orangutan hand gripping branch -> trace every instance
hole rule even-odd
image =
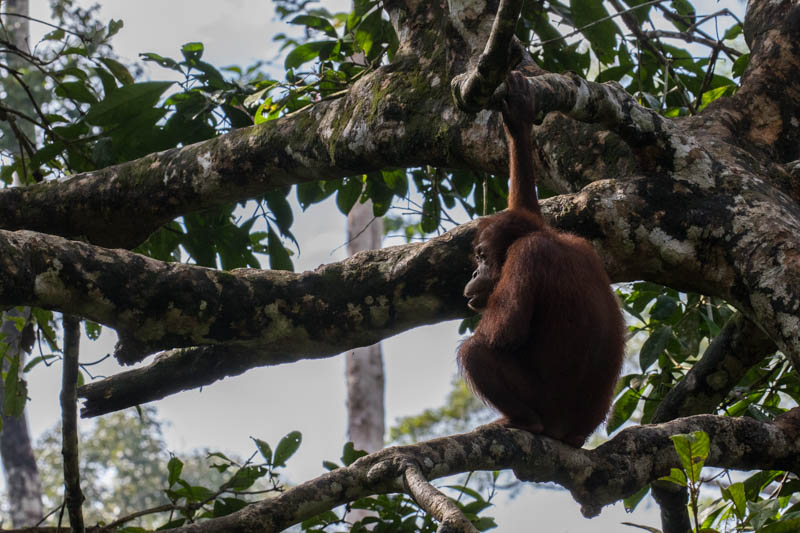
[[[536,115],[535,103],[531,100],[524,75],[512,71],[506,82],[508,91],[504,104],[503,116],[509,151],[510,176],[508,210],[481,220],[474,243],[477,267],[464,292],[471,308],[484,312],[475,334],[459,347],[458,358],[463,375],[473,391],[503,415],[496,423],[545,435],[580,447],[587,437],[605,418],[622,361],[624,345],[624,326],[617,298],[610,288],[610,281],[595,250],[584,238],[551,228],[542,217],[537,198],[530,130]]]

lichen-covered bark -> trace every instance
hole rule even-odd
[[[137,362],[153,352],[170,348],[225,343],[247,352],[259,346],[260,365],[335,354],[353,347],[369,345],[405,329],[462,315],[466,308],[461,298],[456,298],[471,269],[469,227],[464,227],[422,245],[406,245],[359,253],[344,261],[301,273],[244,269],[226,272],[190,265],[160,262],[125,250],[112,250],[34,232],[0,232],[0,269],[8,274],[0,279],[0,305],[24,304],[72,312],[116,328],[121,338],[114,355],[123,363]]]

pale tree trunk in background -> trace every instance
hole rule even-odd
[[[3,424],[0,436],[0,452],[6,484],[11,521],[14,527],[34,526],[43,516],[41,483],[32,448],[26,410],[19,416],[6,416],[2,411],[2,401],[4,390],[4,383],[0,379],[0,412]],[[7,357],[20,356],[20,372],[24,366],[25,351],[20,332],[13,321],[6,321],[0,326],[0,330],[5,335],[3,341],[8,344]],[[21,50],[29,51],[29,24],[27,19],[11,16],[7,16],[4,22],[14,45]],[[29,0],[0,0],[0,11],[29,15]],[[32,126],[24,121],[19,121],[18,125],[31,141],[35,141]],[[11,53],[6,59],[10,67],[15,68],[23,63]],[[16,316],[28,316],[30,310],[26,309],[22,311],[12,310],[5,314]],[[8,370],[8,359],[3,361],[3,369]],[[0,314],[0,320],[6,316]]]
[[[364,450],[371,453],[382,448],[384,443],[385,422],[384,403],[384,376],[381,343],[355,349],[346,353],[347,404],[348,418],[348,437],[356,449]],[[355,203],[347,218],[348,252],[351,255],[363,250],[380,248],[382,243],[383,229],[383,218],[373,216],[372,202],[368,200],[365,204]],[[374,513],[364,510],[351,510],[345,518],[352,524]]]
[[[384,377],[381,347],[379,343],[371,346],[357,349],[347,352],[346,359],[348,426],[348,436],[356,448],[372,452],[383,448],[385,427],[384,416]],[[369,201],[363,204],[357,203],[348,214],[348,251],[350,255],[363,250],[380,248],[383,234],[382,218],[373,216],[372,203]]]
[[[353,442],[355,448],[371,453],[382,448],[384,444],[385,422],[384,395],[385,385],[381,345],[378,343],[368,347],[358,348],[347,353],[346,359],[348,427],[348,439]],[[348,254],[352,255],[360,251],[381,248],[383,235],[383,221],[381,217],[374,217],[372,200],[362,203],[356,202],[349,213],[347,220]],[[363,54],[359,53],[349,59],[355,63],[364,62]],[[356,520],[364,514],[351,513],[349,518]],[[355,2],[351,2],[351,12],[355,6]]]

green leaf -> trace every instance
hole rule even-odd
[[[117,89],[117,83],[115,78],[109,71],[104,68],[98,66],[94,68],[95,72],[100,79],[103,86],[103,92],[105,96]]]
[[[159,526],[157,530],[166,530],[176,528],[181,526],[185,524],[187,518],[176,518],[178,519],[171,520],[164,524]]]
[[[265,476],[268,472],[268,470],[262,466],[246,466],[237,470],[231,478],[226,484],[227,488],[240,491],[248,489],[260,478]]]
[[[638,392],[632,389],[628,389],[622,395],[614,404],[608,419],[606,429],[609,435],[615,431],[630,418],[639,402],[640,396]]]
[[[87,51],[84,47],[69,47],[64,49],[62,53],[63,56],[76,55],[86,57],[90,56]]]
[[[384,182],[396,197],[404,198],[408,193],[408,177],[405,169],[396,169],[392,170],[382,170],[381,172]],[[471,182],[470,184],[470,190],[471,188]]]
[[[359,50],[363,51],[366,56],[372,58],[371,54],[374,44],[380,41],[382,28],[381,19],[382,14],[381,10],[374,10],[371,14],[364,18],[358,26],[355,35],[355,41],[358,46]]]
[[[106,38],[107,39],[113,36],[119,32],[123,28],[124,24],[124,20],[118,20],[110,19],[107,29]]]
[[[60,28],[46,34],[41,40],[52,40],[59,41],[63,39],[65,35],[65,31]]]
[[[338,180],[333,180],[335,186],[331,187],[326,186],[328,182],[317,181],[298,184],[296,188],[296,193],[298,202],[303,210],[307,209],[312,204],[320,202],[335,192],[338,186]]]
[[[364,183],[362,175],[354,177],[345,177],[341,182],[337,192],[336,201],[337,206],[342,214],[347,215],[361,195],[363,189]]]
[[[421,224],[422,230],[426,233],[430,233],[436,231],[439,226],[441,211],[440,201],[439,197],[432,195],[427,195],[423,203]]]
[[[478,501],[484,501],[484,499],[479,492],[467,486],[463,485],[447,485],[446,487],[457,491],[467,495]]]
[[[643,498],[649,493],[650,488],[649,484],[632,495],[624,499],[623,502],[626,512],[630,513],[634,511]]]
[[[747,498],[744,484],[740,482],[731,485],[725,489],[724,488],[723,495],[733,502],[733,510],[739,520],[743,520],[747,510],[746,506]]]
[[[657,329],[653,332],[643,344],[640,353],[639,359],[640,369],[644,372],[653,364],[664,351],[668,343],[673,337],[673,329],[669,326],[664,326]]]
[[[88,320],[84,320],[84,326],[87,337],[93,341],[98,339],[102,331],[102,326],[99,324]]]
[[[281,240],[270,225],[268,231],[268,248],[270,268],[274,270],[282,270],[293,271],[293,265],[288,252],[281,241]]]
[[[350,466],[354,462],[361,457],[368,455],[367,451],[356,449],[354,446],[353,442],[348,442],[344,445],[341,460],[343,465]]]
[[[473,521],[473,524],[478,531],[485,531],[499,527],[498,526],[493,517],[479,517],[477,521]]]
[[[293,431],[283,437],[277,446],[274,455],[273,465],[277,467],[286,465],[286,461],[296,452],[300,445],[302,440],[302,434],[298,431]]]
[[[749,64],[750,54],[748,53],[742,55],[736,59],[733,66],[732,71],[734,77],[741,77]]]
[[[286,197],[288,190],[284,191],[276,189],[265,194],[265,201],[274,218],[280,232],[284,235],[288,234],[293,221],[293,215],[291,207]]]
[[[215,500],[212,515],[214,517],[222,517],[242,509],[250,503],[245,500],[236,498],[221,498]]]
[[[23,370],[24,372],[28,372],[40,363],[45,363],[47,367],[59,357],[54,354],[43,355],[34,357],[30,360],[26,364]]]
[[[25,382],[19,378],[19,366],[20,360],[18,356],[5,358],[6,361],[10,360],[10,364],[7,370],[5,380],[5,388],[3,402],[3,412],[5,416],[13,416],[18,417],[22,415],[27,398],[27,388]]]
[[[667,295],[661,295],[656,298],[656,301],[650,311],[650,317],[663,322],[673,316],[679,309],[679,302],[677,298]]]
[[[698,110],[704,109],[707,105],[716,100],[720,98],[728,93],[732,94],[736,87],[732,85],[727,86],[723,86],[704,92],[701,99],[701,105]]]
[[[168,484],[171,488],[180,478],[183,466],[183,462],[173,455],[168,462]]]
[[[204,46],[202,42],[190,42],[183,45],[181,49],[181,52],[184,57],[186,61],[190,62],[195,61],[199,61],[202,56],[204,50]]]
[[[685,472],[691,482],[695,484],[699,482],[701,472],[710,449],[709,435],[702,431],[697,431],[692,433],[675,435],[670,437],[677,452]]]
[[[694,23],[694,18],[696,13],[692,4],[687,0],[673,0],[672,7],[681,16],[678,21],[670,17],[670,21],[680,30],[683,31],[687,29],[690,25]]]
[[[619,30],[614,22],[607,18],[609,14],[601,2],[594,0],[570,0],[570,6],[575,24],[592,44],[592,49],[600,60],[606,64],[612,63],[615,57],[616,37]]]
[[[71,81],[69,82],[63,82],[57,85],[55,89],[55,94],[58,96],[71,99],[79,102],[93,104],[97,102],[97,98],[87,84],[81,81]]]
[[[152,53],[140,53],[139,56],[146,61],[152,61],[157,63],[162,67],[177,71],[182,73],[184,71],[181,67],[174,59],[162,56],[158,54]]]
[[[687,481],[686,476],[682,470],[676,468],[672,468],[669,476],[663,476],[658,480],[671,482],[681,486],[687,486]]]
[[[293,49],[286,57],[284,65],[285,69],[290,69],[298,67],[304,63],[313,60],[319,56],[321,51],[329,48],[331,49],[336,45],[337,41],[316,41],[303,44]]]
[[[387,212],[391,206],[391,202],[395,195],[388,186],[380,173],[369,173],[367,176],[366,186],[363,195],[373,201],[373,215],[377,217],[383,216]]]
[[[758,530],[758,533],[795,533],[800,530],[800,518],[791,518],[793,519],[783,520],[778,522],[764,527]]]
[[[731,40],[736,38],[742,33],[743,29],[741,23],[736,23],[728,29],[723,36],[723,40]]]
[[[260,439],[251,437],[255,443],[261,455],[264,459],[267,464],[272,465],[272,451],[270,446],[267,442]]]
[[[633,527],[643,530],[647,531],[650,533],[661,533],[663,532],[659,529],[652,527],[644,525],[632,523],[633,522],[622,522],[623,525],[627,525]]]
[[[328,471],[332,471],[338,469],[339,467],[340,466],[335,463],[330,461],[324,460],[323,459],[322,465],[323,463],[323,467],[327,469]]]
[[[159,82],[143,82],[121,87],[109,95],[102,101],[91,106],[85,118],[91,124],[106,126],[120,124],[133,117],[140,114],[144,109],[153,108],[163,94],[174,82]]]
[[[319,16],[311,15],[300,15],[289,21],[290,24],[301,25],[326,33],[329,37],[337,38],[338,36],[336,30],[329,20]]]
[[[114,76],[119,81],[124,85],[130,85],[134,83],[134,79],[125,65],[111,58],[103,57],[98,60],[103,63]]]

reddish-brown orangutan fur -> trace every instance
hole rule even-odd
[[[458,359],[463,375],[473,391],[503,415],[497,423],[549,436],[576,446],[582,445],[588,436],[605,418],[623,357],[624,327],[617,298],[610,288],[610,281],[596,252],[586,239],[551,228],[541,216],[535,193],[530,128],[534,109],[521,73],[513,73],[507,81],[508,91],[504,116],[510,154],[510,209],[480,221],[474,244],[479,265],[465,291],[471,306],[484,311],[473,336],[459,346]]]

